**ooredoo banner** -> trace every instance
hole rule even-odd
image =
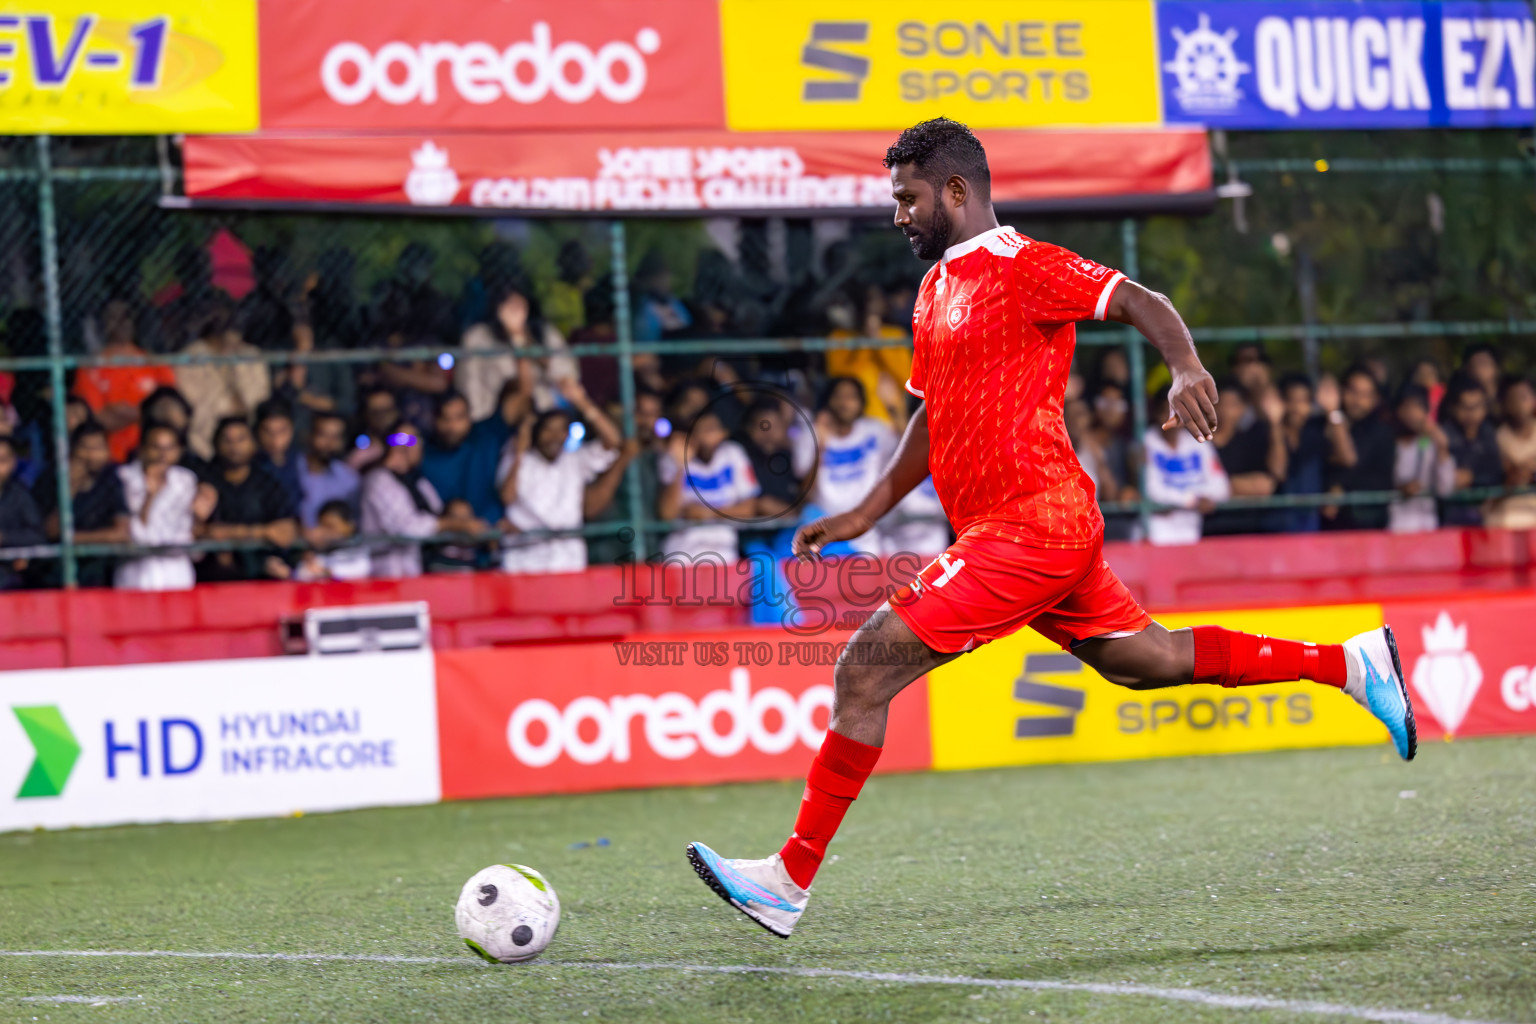
[[[1414,703],[1420,735],[1426,738],[1536,732],[1536,639],[1529,626],[1536,617],[1536,596],[1526,594],[1388,603],[1384,608],[1393,627]]]
[[[894,133],[583,132],[562,134],[387,136],[360,138],[278,137],[190,137],[184,147],[186,193],[192,199],[380,204],[432,208],[582,212],[612,210],[660,211],[851,210],[893,207],[888,173],[881,162]],[[1194,130],[1070,133],[982,132],[993,174],[992,197],[1001,204],[1125,196],[1174,196],[1201,193],[1211,187],[1211,164],[1204,133]]]
[[[800,639],[779,631],[764,630],[677,636],[649,636],[603,644],[440,651],[436,658],[443,796],[450,799],[802,777],[822,741],[830,713],[832,664],[847,633]],[[926,686],[921,680],[902,693],[892,705],[880,771],[926,770],[931,764]]]
[[[384,805],[430,803],[440,799],[437,732],[432,657],[427,651],[326,658],[256,659],[0,673],[0,830],[165,821],[205,821]]]
[[[262,122],[265,130],[310,129],[347,132],[625,127],[718,128],[723,124],[718,11],[715,0],[600,0],[496,2],[469,0],[338,2],[331,0],[264,0],[260,11]]]

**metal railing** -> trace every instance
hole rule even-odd
[[[0,371],[47,371],[51,387],[53,445],[60,463],[68,452],[66,371],[92,367],[217,365],[257,360],[269,364],[362,364],[388,360],[431,360],[446,354],[460,362],[502,354],[496,350],[448,346],[378,347],[323,351],[264,351],[256,355],[166,353],[131,357],[112,357],[66,352],[56,191],[57,184],[116,183],[154,184],[168,190],[177,173],[170,167],[55,167],[49,136],[38,136],[33,167],[0,167],[0,182],[35,184],[47,354],[0,357]],[[628,239],[624,220],[613,220],[608,228],[616,336],[613,343],[576,343],[558,351],[535,346],[519,349],[519,355],[616,358],[625,437],[635,437],[636,355],[750,355],[902,347],[907,341],[887,338],[758,338],[754,339],[635,341],[631,329]],[[1536,336],[1536,319],[1337,324],[1309,323],[1192,328],[1197,344],[1279,341],[1347,341],[1387,338]],[[1297,159],[1219,160],[1232,185],[1243,174],[1495,174],[1531,179],[1536,166],[1530,160],[1513,158]],[[65,587],[75,587],[80,557],[140,555],[157,551],[208,552],[272,547],[261,541],[207,540],[162,549],[120,544],[82,544],[75,541],[68,473],[56,472],[60,542],[0,550],[0,558],[59,558]],[[629,503],[622,520],[590,523],[577,530],[519,531],[520,538],[630,535],[635,540],[696,524],[660,521],[643,505],[637,464],[627,470]],[[1085,325],[1078,338],[1081,346],[1123,346],[1129,362],[1132,423],[1136,439],[1146,432],[1147,341],[1134,328]],[[1400,497],[1395,491],[1292,495],[1239,499],[1222,504],[1225,509],[1268,509],[1389,504]],[[1121,268],[1134,280],[1139,272],[1138,222],[1128,217],[1121,222]],[[479,535],[442,534],[432,538],[358,538],[350,543],[496,542],[508,535],[495,530]],[[1138,502],[1103,502],[1106,514],[1135,514],[1144,524],[1150,515],[1171,509],[1148,500],[1143,485]],[[1439,500],[1455,503],[1474,503],[1536,489],[1483,488],[1456,492]]]

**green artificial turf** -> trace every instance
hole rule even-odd
[[[764,856],[781,842],[802,787],[787,783],[468,803],[277,820],[0,835],[0,947],[9,950],[163,950],[364,954],[443,958],[444,963],[0,957],[0,1020],[103,1021],[930,1021],[1320,1021],[1340,1018],[1283,1010],[1238,1009],[1121,993],[1003,989],[852,978],[628,969],[611,965],[733,965],[1148,985],[1505,1021],[1536,1021],[1536,739],[1427,744],[1413,765],[1368,748],[877,778],[865,791],[836,841],[798,934],[784,943],[729,910],[695,878],[682,855],[685,841],[701,838],[728,856]],[[546,959],[522,966],[485,965],[453,933],[452,904],[462,882],[483,865],[510,860],[539,867],[559,891],[565,915]],[[129,999],[102,1005],[24,1000],[65,995]]]

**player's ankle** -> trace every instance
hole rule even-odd
[[[791,836],[780,851],[780,858],[786,872],[794,883],[803,890],[809,890],[822,861],[822,855],[798,837]]]

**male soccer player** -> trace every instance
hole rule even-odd
[[[846,657],[834,668],[834,704],[828,732],[811,768],[793,833],[779,852],[763,860],[727,860],[700,842],[686,848],[695,870],[720,896],[772,933],[787,938],[798,922],[829,841],[881,755],[889,702],[910,682],[982,644],[1030,626],[1117,684],[1141,690],[1203,682],[1231,687],[1305,679],[1343,689],[1385,724],[1400,756],[1412,760],[1416,747],[1414,717],[1390,627],[1373,630],[1339,645],[1315,645],[1204,626],[1170,632],[1148,617],[1102,558],[1103,525],[1092,486],[1073,454],[1063,422],[1063,398],[1079,320],[1108,319],[1134,326],[1161,352],[1172,373],[1168,421],[1207,443],[1216,429],[1216,389],[1179,314],[1165,298],[1096,263],[999,225],[990,202],[990,175],[983,147],[965,126],[941,117],[906,129],[886,154],[899,226],[919,259],[939,261],[924,277],[915,309],[911,393],[922,399],[889,466],[859,507],[803,526],[793,541],[798,558],[817,558],[823,546],[863,534],[930,473],[958,540],[867,621],[853,640],[916,654],[873,665]]]

